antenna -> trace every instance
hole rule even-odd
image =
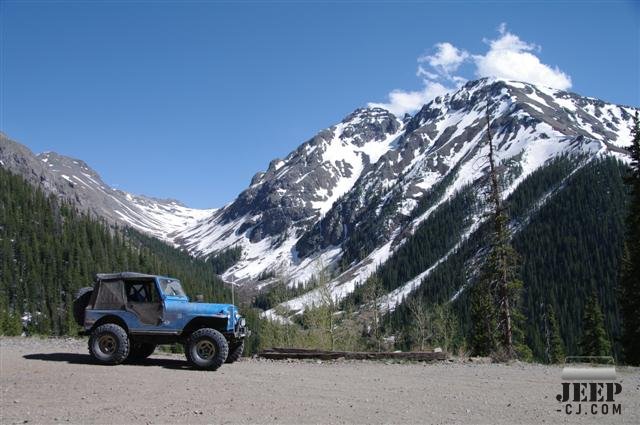
[[[230,315],[229,320],[230,320],[233,327],[235,330],[236,322],[236,317],[235,315],[236,311],[234,297],[234,282],[230,282],[231,288],[231,303],[232,307],[230,309]]]

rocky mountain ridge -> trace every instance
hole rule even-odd
[[[506,194],[510,193],[534,170],[556,157],[569,154],[603,155],[610,154],[624,157],[624,146],[629,143],[633,108],[615,105],[571,93],[514,81],[483,79],[470,82],[453,93],[434,99],[409,119],[401,121],[380,109],[359,110],[302,145],[285,159],[272,162],[266,173],[258,174],[250,186],[236,201],[177,235],[176,240],[196,255],[206,255],[232,245],[242,245],[245,252],[243,259],[224,274],[226,279],[238,282],[250,282],[261,273],[268,271],[284,277],[290,282],[308,280],[321,265],[334,271],[336,288],[349,281],[343,292],[348,294],[356,281],[362,281],[444,202],[465,186],[481,179],[485,174],[487,102],[498,158],[507,169]],[[334,150],[346,148],[357,156],[331,154]],[[358,155],[375,151],[373,155]]]
[[[266,274],[293,284],[307,281],[321,269],[327,269],[333,277],[331,287],[336,298],[344,298],[397,251],[409,237],[464,188],[478,184],[486,174],[486,122],[488,113],[497,157],[504,171],[504,193],[510,194],[533,172],[558,157],[576,155],[587,158],[611,154],[626,159],[624,147],[631,142],[632,117],[638,109],[613,104],[567,92],[520,82],[485,78],[467,83],[456,91],[434,99],[412,116],[401,119],[380,108],[359,109],[302,144],[285,158],[271,161],[266,171],[255,174],[249,186],[231,203],[217,210],[193,210],[175,202],[132,195],[109,187],[83,162],[51,153],[36,155],[3,136],[0,140],[0,164],[26,177],[50,192],[74,201],[84,209],[115,222],[127,224],[181,247],[196,256],[207,256],[231,247],[242,246],[242,259],[223,274],[225,280],[257,287],[268,285],[273,279],[256,283],[256,277]],[[470,210],[461,225],[463,238],[473,234],[480,222],[480,212]],[[318,297],[313,291],[286,303],[285,308],[298,312]],[[427,268],[407,282],[418,281]],[[399,288],[397,299],[408,290]]]
[[[73,203],[80,209],[110,222],[129,226],[169,242],[168,234],[184,228],[194,222],[211,214],[215,210],[199,210],[186,207],[178,201],[170,199],[159,199],[142,195],[136,195],[111,187],[102,180],[98,173],[81,160],[50,152],[35,154],[25,146],[10,139],[5,134],[0,134],[0,166],[22,176],[32,184],[38,186],[47,193],[52,194]]]

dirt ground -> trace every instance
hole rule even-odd
[[[137,365],[101,366],[93,363],[87,352],[85,340],[64,339],[0,338],[0,423],[221,423],[347,424],[408,423],[506,423],[640,423],[640,368],[618,368],[618,379],[623,390],[614,400],[622,406],[622,414],[572,415],[557,411],[561,406],[555,397],[561,390],[561,368],[524,364],[503,365],[460,362],[443,362],[435,364],[397,364],[367,361],[275,361],[245,359],[212,372],[197,371],[189,368],[183,356],[156,353],[147,361]]]

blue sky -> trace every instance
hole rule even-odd
[[[471,79],[483,73],[499,72],[523,56],[535,62],[533,78],[554,79],[561,85],[570,81],[570,90],[616,103],[640,105],[639,69],[640,7],[636,1],[609,2],[430,2],[268,2],[58,1],[40,2],[3,0],[0,6],[1,22],[0,130],[38,152],[50,150],[85,160],[102,175],[106,183],[135,193],[176,198],[193,207],[218,207],[230,201],[247,186],[253,174],[266,168],[271,158],[282,157],[320,130],[337,122],[354,109],[372,103],[385,103],[399,111],[412,108],[411,101],[426,99],[438,85],[450,88],[458,78]],[[509,44],[509,55],[502,62],[490,55],[495,45]],[[387,95],[394,90],[401,95],[391,102]]]

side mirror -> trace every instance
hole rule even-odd
[[[202,294],[199,294],[195,296],[195,302],[203,302],[204,300],[204,298]]]

